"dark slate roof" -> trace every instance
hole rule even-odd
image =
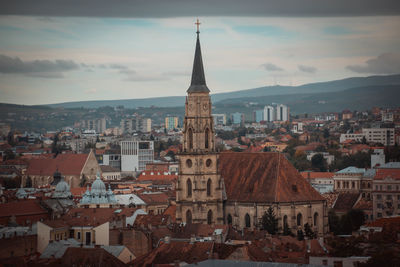
[[[270,152],[250,153],[239,153],[225,152],[220,154],[219,161],[219,169],[222,178],[223,176],[228,201],[268,203],[280,202],[317,201],[323,201],[324,199],[307,181],[282,154]]]
[[[197,38],[195,54],[193,66],[191,85],[187,91],[188,93],[199,92],[210,92],[206,84],[203,65],[201,52],[199,36],[199,33],[197,33]]]
[[[334,205],[334,210],[339,211],[348,211],[352,209],[357,202],[358,198],[359,200],[360,193],[352,193],[347,192],[343,193],[340,193]]]

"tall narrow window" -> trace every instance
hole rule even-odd
[[[250,220],[250,216],[251,215],[247,214],[245,216],[245,227],[250,228],[251,224]]]
[[[314,214],[314,226],[318,226],[318,214],[316,211]]]
[[[213,215],[211,210],[209,210],[207,216],[207,222],[210,226],[212,223],[212,219]]]
[[[205,148],[208,149],[209,147],[209,130],[210,129],[206,128],[205,133]]]
[[[192,214],[190,210],[187,210],[186,215],[186,224],[191,224],[192,222]]]
[[[286,230],[287,231],[289,227],[288,222],[288,216],[286,215],[285,214],[283,220],[283,224],[284,232]]]
[[[188,133],[189,145],[189,149],[193,149],[193,132],[192,128],[189,128]]]
[[[187,197],[191,197],[192,195],[192,183],[190,179],[188,179],[187,182]]]
[[[302,226],[302,214],[300,213],[298,213],[297,218],[297,226]]]
[[[207,184],[207,196],[211,196],[211,189],[212,183],[211,179],[208,179]]]

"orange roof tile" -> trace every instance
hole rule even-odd
[[[80,175],[88,156],[88,154],[59,154],[56,158],[52,159],[53,158],[47,159],[33,159],[29,162],[29,166],[27,170],[27,175],[41,175],[52,176],[57,169],[64,175]]]
[[[141,194],[137,195],[148,205],[159,204],[168,204],[168,196],[164,193],[153,193],[147,194]]]
[[[377,180],[382,180],[388,178],[394,179],[396,180],[400,180],[400,169],[376,169],[376,173],[374,179]]]
[[[270,152],[266,153],[236,153],[226,152],[220,154],[219,161],[219,169],[224,181],[228,200],[247,202],[284,202],[321,200],[325,200],[299,173],[294,167],[282,154]]]
[[[5,203],[0,204],[0,217],[8,217],[13,215],[16,216],[28,215],[47,214],[47,211],[41,206],[40,205],[38,200],[22,200],[18,201]]]

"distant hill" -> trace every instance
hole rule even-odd
[[[380,85],[376,86],[367,86],[352,88],[335,92],[317,93],[307,93],[284,95],[278,95],[251,97],[239,98],[235,98],[219,101],[216,105],[218,109],[222,110],[237,106],[243,106],[243,104],[250,102],[256,102],[260,106],[272,103],[282,103],[287,104],[290,108],[291,113],[295,114],[306,113],[333,112],[339,112],[345,109],[356,110],[366,110],[370,109],[374,106],[390,108],[391,107],[398,107],[400,104],[398,100],[400,97],[400,85]]]
[[[214,94],[211,96],[214,104],[227,99],[270,96],[277,96],[319,93],[324,93],[341,91],[352,88],[365,88],[369,86],[388,85],[400,85],[400,74],[395,75],[383,76],[357,77],[339,80],[324,82],[301,85],[302,86],[269,86],[232,92]],[[148,107],[152,106],[163,107],[174,107],[184,105],[185,96],[174,96],[170,97],[163,97],[139,99],[113,100],[87,101],[73,102],[69,102],[47,105],[53,107],[76,108],[84,107],[87,108],[96,108],[104,106],[109,106],[114,107],[122,105],[126,108]],[[274,101],[277,102],[289,104],[282,96],[279,101]],[[275,102],[270,100],[268,103]],[[182,90],[182,94],[186,93]],[[286,98],[291,100],[291,97]]]

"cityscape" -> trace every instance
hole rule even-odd
[[[208,3],[174,0],[168,4],[158,1],[97,2],[90,0],[80,3],[60,3],[44,0],[34,3],[18,0],[13,3],[1,3],[0,21],[0,67],[0,266],[362,266],[400,266],[400,31],[400,5],[392,1],[365,1],[364,6],[354,1],[321,4],[306,0],[300,0],[294,10],[289,0],[278,3],[254,0],[248,7],[239,1]]]

